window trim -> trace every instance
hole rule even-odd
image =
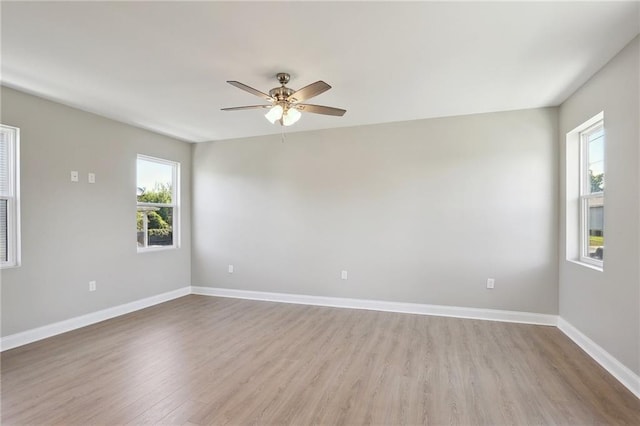
[[[138,207],[169,207],[173,208],[172,221],[172,245],[162,246],[147,246],[143,247],[137,246],[137,253],[144,253],[176,249],[180,248],[180,163],[176,161],[155,157],[143,154],[136,155],[136,189],[137,187],[137,164],[138,160],[142,160],[167,165],[172,167],[172,203],[158,203],[138,202],[136,198],[136,212]]]
[[[4,194],[0,194],[0,198],[7,200],[7,261],[0,260],[0,269],[5,269],[17,267],[21,266],[21,234],[20,209],[20,129],[9,125],[0,124],[0,131],[8,135],[8,165],[9,193]]]
[[[605,140],[605,163],[603,168],[606,177],[606,129],[604,123],[604,110],[597,114],[567,133],[566,160],[566,226],[566,260],[599,271],[604,271],[604,260],[595,259],[585,255],[588,251],[589,239],[588,235],[589,219],[588,205],[590,200],[602,197],[604,206],[606,205],[605,198],[605,191],[590,194],[591,182],[589,178],[588,157],[586,138],[595,131],[603,129]]]

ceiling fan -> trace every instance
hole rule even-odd
[[[323,93],[332,87],[323,81],[318,81],[308,85],[298,90],[294,90],[286,86],[290,79],[289,73],[278,73],[276,76],[281,86],[271,89],[267,94],[237,81],[228,81],[226,82],[236,87],[261,98],[271,104],[264,105],[256,105],[226,108],[222,108],[223,111],[231,111],[253,109],[269,108],[269,111],[264,116],[274,125],[276,121],[285,126],[290,126],[299,120],[301,116],[301,111],[334,116],[343,116],[347,110],[331,107],[318,105],[306,104],[302,102]]]

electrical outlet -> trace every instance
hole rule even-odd
[[[488,278],[487,281],[487,289],[493,289],[495,284],[495,279],[491,278]]]
[[[228,273],[230,273],[230,274],[234,272],[234,266],[230,264],[229,266],[228,264]]]
[[[88,173],[88,183],[92,184],[95,183],[95,173]]]
[[[89,291],[91,292],[96,291],[96,281],[90,281],[89,284]]]
[[[346,270],[342,270],[344,271],[341,271],[341,279],[343,280],[347,280],[348,278],[348,272]]]

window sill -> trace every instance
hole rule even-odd
[[[14,263],[12,264],[1,264],[0,266],[0,270],[17,268],[21,266],[20,263]]]
[[[142,253],[146,253],[162,251],[174,250],[178,249],[178,246],[173,245],[175,246],[169,246],[153,247],[137,248],[137,252],[138,254]]]
[[[603,266],[599,266],[581,261],[579,260],[567,259],[568,262],[585,267],[596,271],[603,272]]]

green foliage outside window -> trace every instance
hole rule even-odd
[[[148,222],[148,226],[149,236],[168,236],[172,230],[173,216],[173,208],[169,207],[162,207],[155,211],[147,212]],[[172,202],[172,189],[170,184],[163,184],[157,183],[153,190],[148,191],[144,190],[142,194],[138,196],[138,202],[153,203],[166,203],[168,204]],[[142,231],[143,227],[143,213],[137,211],[137,227],[138,231]]]
[[[590,171],[589,175],[590,177],[591,189],[591,193],[602,192],[604,189],[604,173],[601,173],[597,175],[595,175]]]

